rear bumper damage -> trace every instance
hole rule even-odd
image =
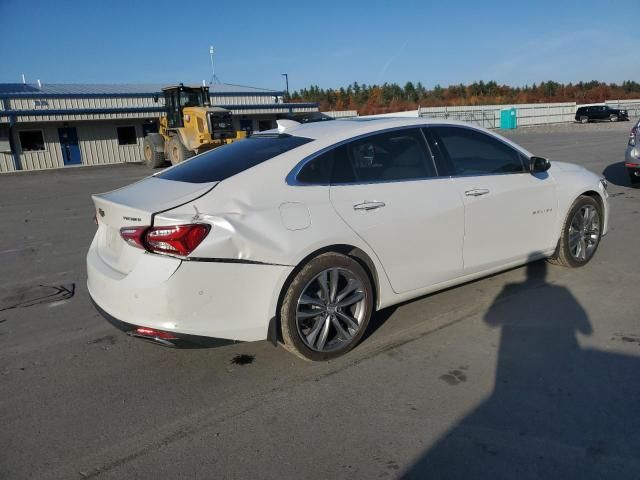
[[[164,332],[158,331],[156,332],[170,334],[170,338],[157,335],[152,332],[144,333],[139,331],[147,327],[124,322],[114,317],[104,310],[91,298],[93,304],[97,311],[110,323],[115,327],[130,336],[145,339],[165,346],[182,348],[203,347],[216,347],[230,345],[238,342],[232,340],[202,336],[184,334],[173,332]]]
[[[172,334],[178,340],[202,342],[201,337],[208,337],[218,341],[253,341],[267,339],[271,319],[275,316],[280,289],[293,267],[277,265],[194,261],[186,261],[161,255],[149,254],[142,255],[130,273],[124,275],[117,272],[103,262],[93,243],[87,255],[87,285],[91,298],[102,315],[114,324],[132,335],[145,337],[145,332],[134,332],[139,326]]]

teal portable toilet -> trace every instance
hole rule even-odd
[[[517,126],[517,112],[516,108],[510,108],[501,110],[500,121],[500,129],[515,129]]]

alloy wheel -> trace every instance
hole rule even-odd
[[[344,268],[335,267],[327,269],[321,272],[310,281],[302,291],[297,303],[296,316],[296,324],[299,336],[307,347],[315,351],[322,352],[334,351],[351,343],[361,328],[366,312],[366,296],[363,282],[356,274]]]
[[[573,258],[580,262],[585,262],[591,258],[597,246],[600,239],[600,218],[597,209],[592,205],[584,205],[576,211],[569,227],[569,237],[568,235],[569,250]]]

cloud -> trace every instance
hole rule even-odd
[[[409,40],[405,40],[401,47],[390,57],[384,65],[380,72],[378,76],[378,83],[383,83],[383,78],[390,65],[401,55],[407,46]]]

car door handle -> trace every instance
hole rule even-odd
[[[356,210],[362,210],[366,211],[381,208],[386,206],[387,205],[383,202],[379,201],[364,201],[364,202],[353,205],[353,209]]]
[[[487,189],[476,188],[474,189],[468,190],[464,192],[466,196],[471,196],[475,197],[485,195],[491,192]]]

